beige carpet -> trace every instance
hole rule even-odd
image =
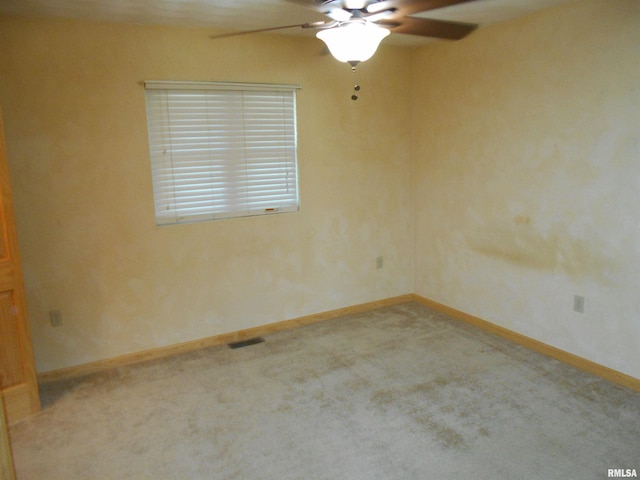
[[[414,303],[362,313],[264,337],[267,342],[235,350],[222,346],[43,388],[44,409],[41,413],[11,429],[18,480],[159,479],[545,479],[605,479],[609,468],[640,468],[640,395],[456,322]]]

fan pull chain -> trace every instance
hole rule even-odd
[[[358,99],[358,94],[356,93],[360,91],[360,87],[358,83],[358,78],[357,74],[356,65],[352,65],[352,71],[354,75],[355,84],[354,87],[354,91],[351,97],[352,100],[354,101]]]

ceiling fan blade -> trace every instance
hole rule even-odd
[[[219,39],[249,34],[266,32],[299,27],[302,28],[328,28],[335,25],[336,23],[335,21],[329,22],[318,21],[320,22],[314,22],[281,26],[274,27],[270,27],[259,29],[244,31],[240,31],[232,32],[216,35],[210,35],[210,39]]]
[[[336,26],[341,22],[335,21],[329,21],[325,22],[321,21],[316,21],[318,22],[305,23],[300,26],[304,29],[308,28],[323,29],[331,28]]]
[[[393,19],[383,20],[376,24],[389,28],[392,33],[398,33],[445,39],[454,40],[458,40],[463,38],[475,30],[479,25],[458,22],[454,22],[422,18],[411,17],[397,18],[394,15]]]
[[[389,9],[380,11],[373,13],[368,13],[362,17],[368,21],[375,23],[388,18],[392,16],[395,12],[395,8],[391,8]]]
[[[478,0],[383,0],[383,1],[370,4],[367,8],[367,11],[371,11],[368,9],[385,9],[395,7],[400,15],[407,16],[413,14],[442,8],[455,5],[477,1]],[[383,6],[379,4],[386,4]]]
[[[342,0],[329,0],[325,1],[319,0],[285,0],[291,3],[293,3],[298,5],[304,7],[323,13],[328,11],[331,9],[343,9]]]

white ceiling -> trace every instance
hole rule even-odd
[[[156,24],[209,27],[216,30],[241,31],[326,20],[322,14],[288,0],[0,0],[0,13],[63,17],[143,24]],[[482,26],[505,21],[566,2],[571,0],[476,0],[469,3],[433,10],[415,15],[419,17],[475,23]],[[390,37],[390,43],[401,44],[419,44],[428,40],[421,37],[397,34]],[[293,28],[280,32],[301,35],[316,33],[309,29]]]

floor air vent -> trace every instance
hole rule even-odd
[[[228,344],[229,348],[234,349],[245,347],[265,342],[264,338],[258,337],[254,337],[256,338],[253,338]]]

